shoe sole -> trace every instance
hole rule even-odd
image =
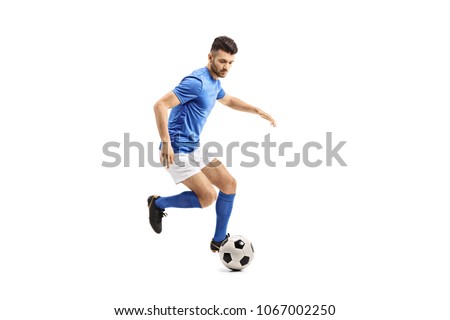
[[[220,252],[219,251],[220,249],[219,248],[215,249],[214,247],[214,249],[210,247],[210,250],[214,253]]]
[[[162,230],[158,232],[154,229],[152,223],[151,224],[150,212],[150,208],[154,201],[158,198],[160,197],[156,195],[153,195],[151,196],[147,199],[149,211],[149,221],[152,228],[155,233],[160,234]],[[149,202],[150,197],[151,199]]]

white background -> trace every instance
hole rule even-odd
[[[337,314],[329,319],[449,319],[449,178],[448,120],[450,73],[449,10],[444,1],[224,1],[4,1],[0,6],[1,170],[0,279],[1,319],[117,319],[113,307],[194,306],[244,307],[255,311],[244,318],[253,318],[259,304],[335,304]],[[218,103],[204,130],[203,141],[232,142],[261,141],[267,133],[278,143],[292,141],[297,153],[308,140],[325,144],[325,132],[333,132],[333,141],[348,141],[339,153],[348,165],[285,168],[288,157],[273,157],[278,165],[272,169],[262,162],[255,168],[240,168],[238,151],[230,171],[238,180],[238,193],[228,231],[243,235],[252,240],[257,253],[251,266],[239,273],[228,272],[208,249],[215,222],[214,205],[206,209],[170,210],[159,236],[148,225],[146,198],[151,194],[171,195],[186,190],[173,184],[164,169],[138,166],[136,152],[130,167],[104,168],[101,163],[113,160],[102,153],[103,144],[109,141],[123,142],[124,133],[129,132],[133,141],[158,143],[158,136],[152,108],[155,101],[178,84],[182,77],[205,65],[212,40],[219,35],[230,35],[240,46],[233,69],[221,83],[226,91],[267,111],[277,120],[278,128],[272,128],[262,118],[229,110]],[[324,159],[324,150],[313,152],[310,157]]]

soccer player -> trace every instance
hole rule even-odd
[[[158,100],[154,106],[155,117],[161,141],[160,152],[160,161],[167,169],[176,184],[182,183],[191,190],[172,196],[161,196],[153,195],[148,198],[147,202],[149,210],[149,222],[154,231],[159,234],[162,230],[162,218],[166,216],[165,209],[174,207],[179,208],[204,208],[209,206],[216,200],[216,223],[215,232],[210,244],[210,248],[213,252],[217,252],[222,242],[228,237],[227,226],[231,214],[236,191],[236,179],[230,175],[227,169],[217,158],[207,160],[200,148],[200,135],[204,125],[217,100],[222,104],[235,110],[256,114],[269,121],[272,126],[276,126],[275,120],[266,112],[226,93],[222,88],[219,78],[225,78],[233,63],[235,55],[238,51],[237,44],[230,38],[223,35],[214,39],[208,58],[207,66],[194,71],[182,80],[178,86]],[[214,186],[219,189],[219,194],[215,190]],[[170,108],[170,117],[167,116]]]

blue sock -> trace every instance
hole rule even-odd
[[[220,191],[216,203],[216,227],[214,236],[213,240],[218,242],[224,240],[226,236],[228,222],[232,211],[235,194],[225,194]]]
[[[159,197],[155,202],[156,206],[160,209],[164,209],[172,207],[179,208],[201,208],[201,206],[197,196],[194,192],[190,191],[186,191],[177,195],[166,197]]]

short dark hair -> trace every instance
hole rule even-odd
[[[214,51],[222,50],[228,53],[233,55],[237,53],[238,49],[236,44],[233,39],[230,38],[226,36],[222,36],[215,38],[211,48],[211,52]]]

